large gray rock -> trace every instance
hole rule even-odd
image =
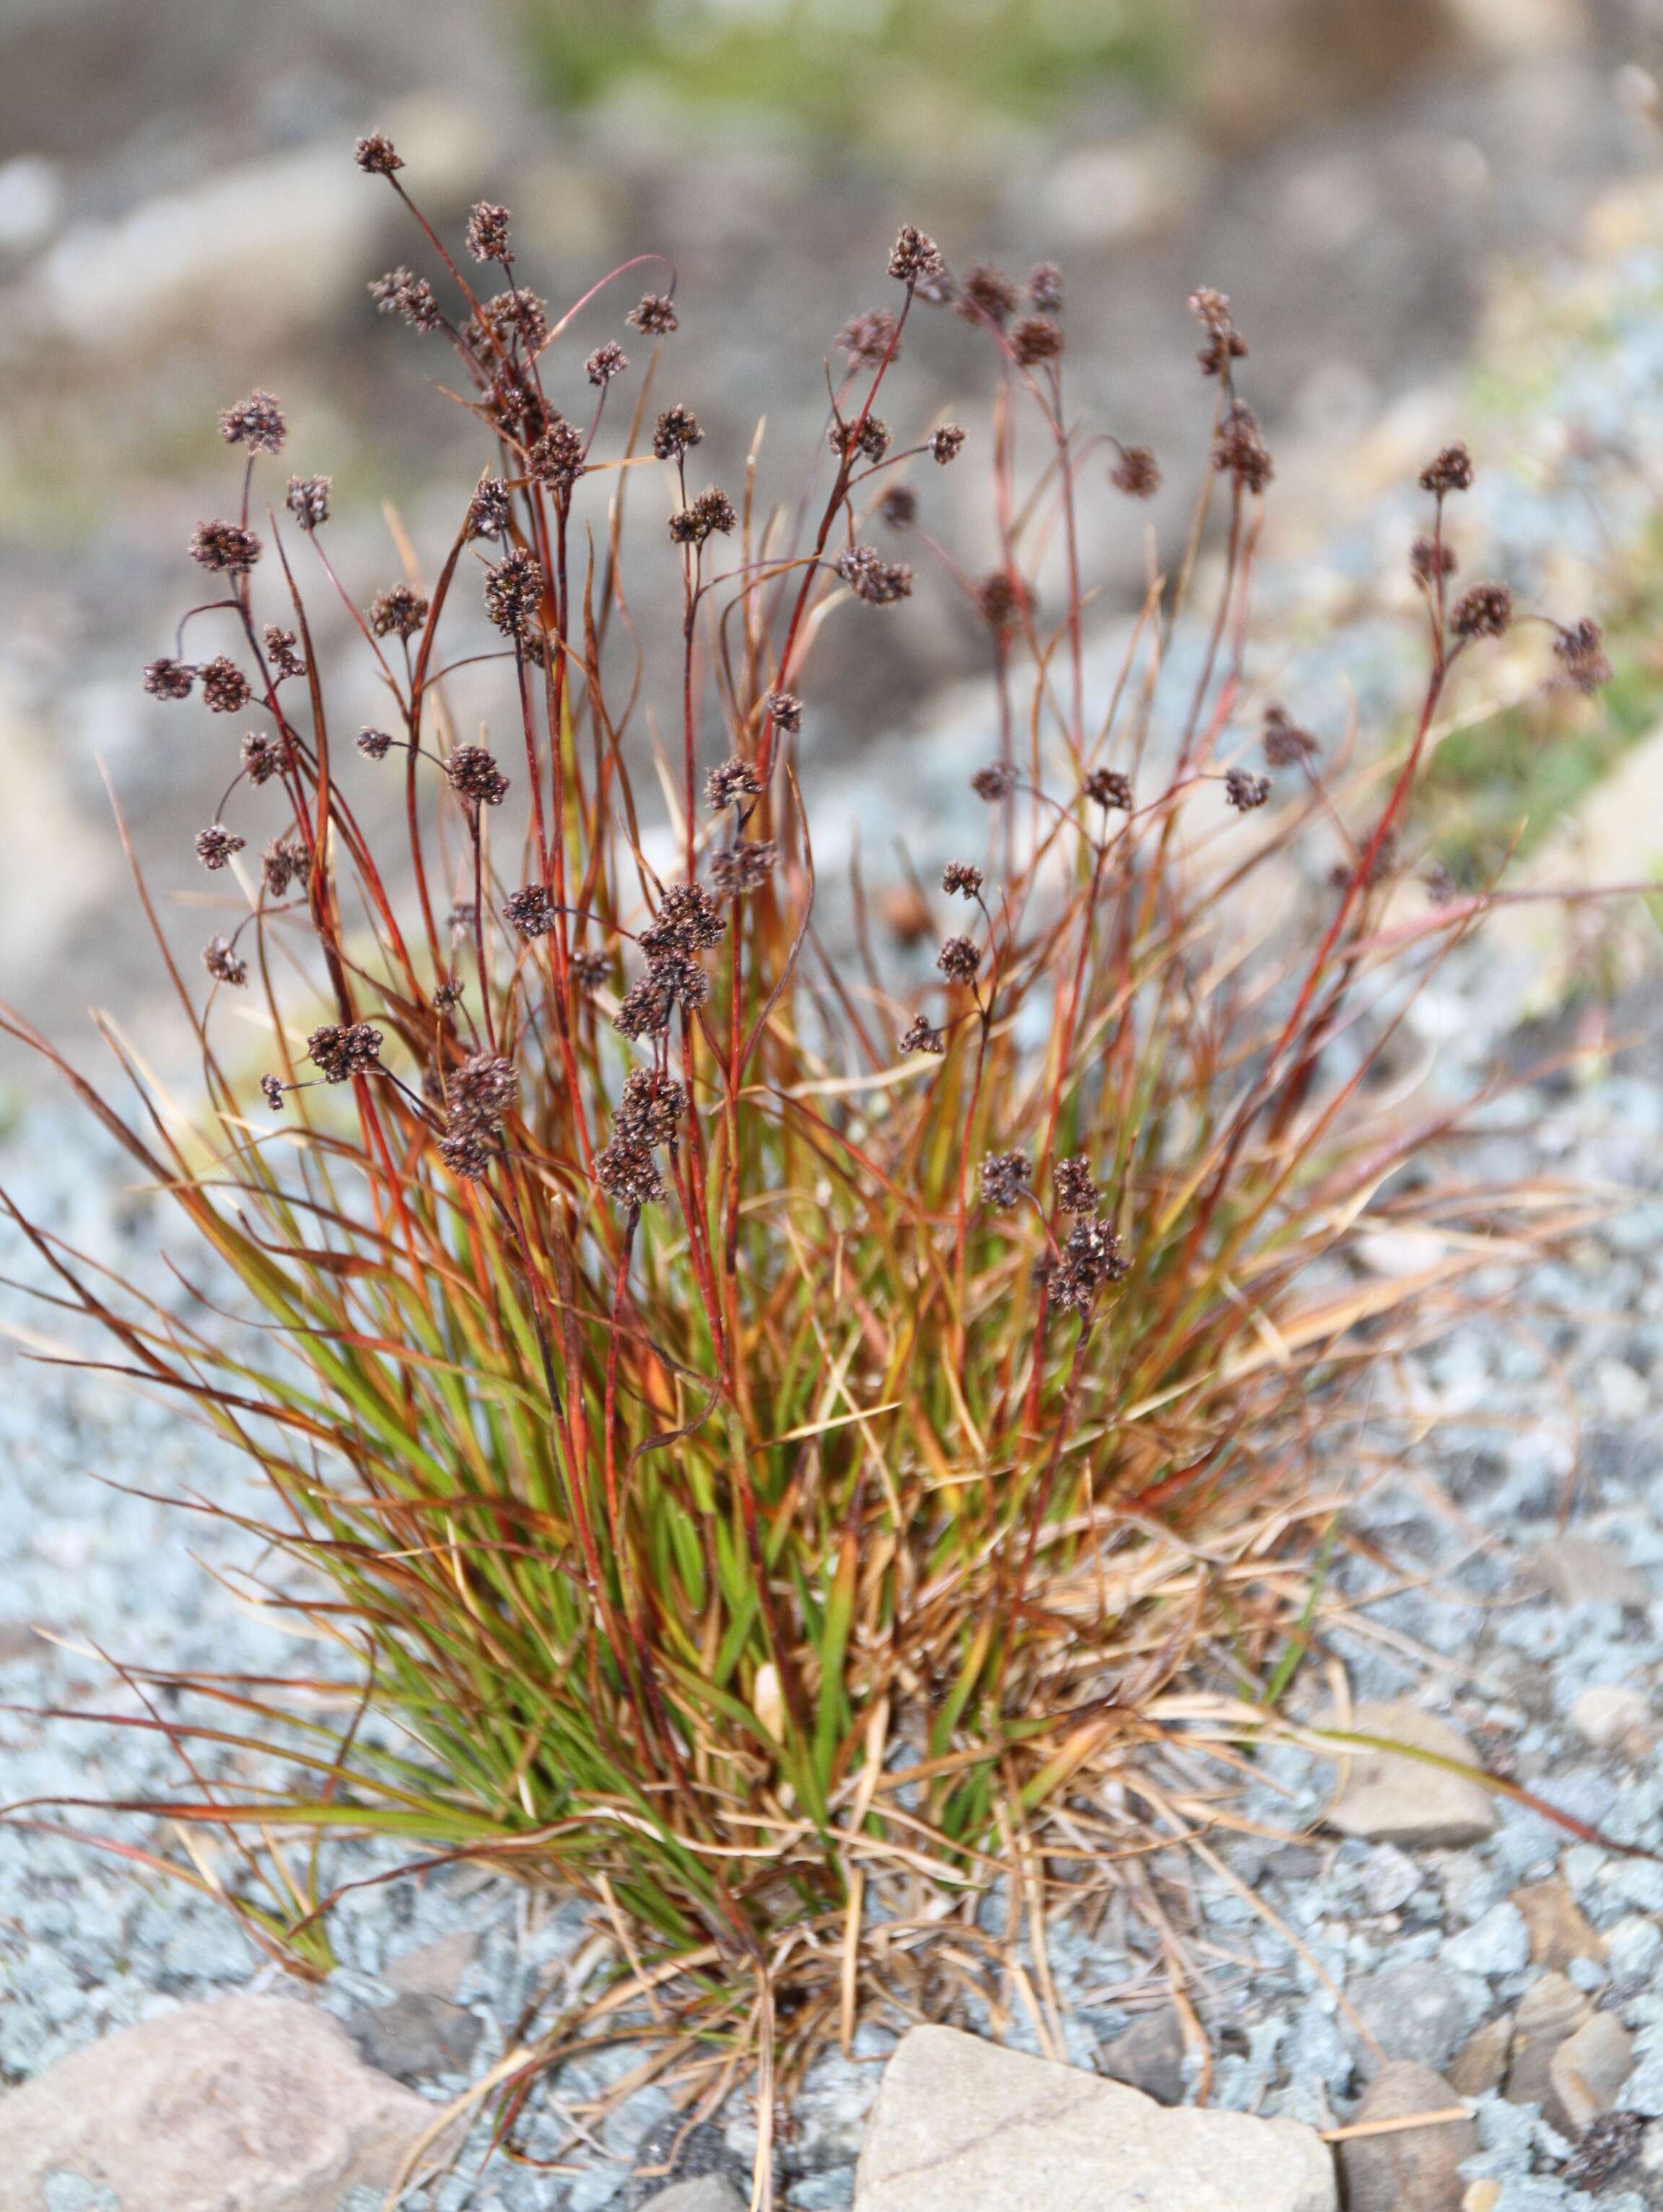
[[[1471,1976],[1458,1974],[1435,1960],[1406,1959],[1381,1968],[1347,1984],[1345,1994],[1354,2014],[1386,2060],[1415,2060],[1440,2069],[1448,2064],[1481,2017],[1488,2002],[1484,1983]],[[1373,2048],[1365,2039],[1348,2034],[1355,2048],[1359,2072],[1369,2075],[1377,2063]]]
[[[1495,1830],[1497,1818],[1490,1795],[1481,1784],[1430,1759],[1399,1756],[1367,1748],[1349,1753],[1339,1794],[1326,1816],[1329,1825],[1350,1836],[1428,1846],[1457,1846],[1481,1841]],[[1346,1733],[1388,1740],[1444,1759],[1476,1766],[1479,1763],[1472,1743],[1458,1729],[1404,1699],[1359,1704]]]
[[[385,2186],[434,2108],[360,2061],[343,2030],[320,2009],[282,1997],[240,1996],[181,2008],[94,2043],[0,2100],[0,2212],[52,2212],[72,2202],[101,2205],[100,2191],[112,2195],[119,2212],[333,2212],[353,2185]]]
[[[1135,2090],[1070,2068],[1011,2051],[945,2027],[924,2027],[906,2035],[886,2069],[858,2169],[855,2212],[1335,2212],[1336,2183],[1332,2157],[1315,2131],[1294,2121],[1205,2109],[1164,2110]]]
[[[346,2022],[348,2033],[368,2063],[395,2078],[413,2085],[438,2075],[468,2072],[483,2029],[477,2016],[436,1995],[407,1990],[384,2007],[357,2008]]]
[[[1476,2126],[1468,2119],[1344,2141],[1338,2148],[1348,2212],[1460,2212],[1465,2191],[1459,2166],[1480,2148]],[[1380,2070],[1354,2117],[1357,2123],[1406,2118],[1414,2114],[1452,2110],[1460,2101],[1449,2083],[1426,2066],[1395,2060]]]

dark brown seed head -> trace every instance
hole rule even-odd
[[[511,496],[505,480],[486,477],[479,482],[470,502],[465,520],[466,536],[470,539],[501,538],[509,528],[512,513]]]
[[[992,572],[980,581],[975,591],[976,609],[982,620],[993,630],[1003,633],[1013,629],[1032,602],[1029,587],[1023,579],[1007,568]]]
[[[634,1068],[626,1078],[615,1120],[615,1139],[645,1147],[677,1145],[687,1112],[687,1094],[682,1083],[654,1071]]]
[[[804,708],[802,699],[794,693],[780,690],[769,693],[765,702],[766,711],[777,727],[787,734],[795,735],[800,732],[803,722]]]
[[[369,618],[371,629],[377,637],[395,635],[406,643],[419,633],[426,622],[429,605],[428,599],[405,584],[398,583],[379,593],[372,605]]]
[[[701,884],[685,883],[671,886],[664,892],[659,911],[652,924],[641,933],[639,940],[643,951],[653,957],[668,953],[691,955],[716,945],[724,933],[725,926],[707,891]]]
[[[886,423],[880,418],[868,415],[865,420],[847,423],[835,420],[829,427],[827,439],[832,451],[842,458],[852,459],[858,454],[874,463],[883,460],[893,441]]]
[[[979,867],[968,862],[956,860],[948,862],[944,868],[941,881],[944,892],[974,899],[980,893],[984,881],[983,871]]]
[[[1274,702],[1265,708],[1262,739],[1265,759],[1272,769],[1280,769],[1296,767],[1313,758],[1320,750],[1316,738],[1294,723],[1282,705]]]
[[[539,627],[543,595],[543,578],[540,566],[530,553],[518,548],[487,570],[484,594],[487,612],[494,624],[506,635],[525,641]]]
[[[444,763],[452,789],[469,808],[501,805],[509,787],[509,780],[501,773],[490,750],[478,744],[459,747]]]
[[[273,1111],[282,1111],[285,1086],[276,1075],[268,1073],[259,1078],[259,1086],[268,1105]]]
[[[221,434],[227,443],[247,445],[251,452],[278,453],[285,440],[287,427],[280,404],[273,395],[258,389],[244,400],[222,411],[218,422]]]
[[[525,938],[537,939],[550,933],[555,927],[555,913],[549,890],[542,884],[531,884],[508,895],[504,902],[503,913],[509,924]]]
[[[371,759],[379,762],[385,757],[394,741],[391,734],[367,726],[362,728],[355,742],[358,750]]]
[[[1232,402],[1215,434],[1213,452],[1214,467],[1220,472],[1232,475],[1239,485],[1250,493],[1261,494],[1272,480],[1274,471],[1272,459],[1265,444],[1254,413],[1241,400]]]
[[[857,315],[847,324],[835,342],[838,349],[848,355],[851,368],[876,368],[887,359],[899,358],[899,348],[891,352],[897,328],[896,317],[886,310],[874,310]]]
[[[894,605],[912,595],[914,572],[907,564],[886,562],[872,546],[858,544],[847,550],[836,561],[837,573],[859,599],[873,606]]]
[[[901,531],[910,528],[917,520],[918,506],[917,495],[911,486],[905,483],[897,483],[885,492],[878,507],[881,518],[889,527]]]
[[[591,385],[604,387],[628,368],[628,360],[617,341],[606,341],[593,350],[586,362],[586,372]]]
[[[994,763],[978,770],[971,779],[971,789],[977,797],[989,803],[999,801],[1010,795],[1017,786],[1014,769],[1004,763]]]
[[[307,672],[307,665],[295,651],[297,633],[276,625],[266,625],[264,635],[266,655],[280,679],[303,676]]]
[[[1089,774],[1083,787],[1083,795],[1104,809],[1132,812],[1133,802],[1133,791],[1130,779],[1121,771],[1099,768]]]
[[[303,845],[293,838],[279,837],[270,842],[264,850],[262,861],[263,883],[267,895],[278,899],[283,896],[292,884],[307,874],[310,859]]]
[[[360,1021],[344,1024],[325,1024],[314,1030],[309,1036],[307,1055],[326,1082],[340,1083],[377,1065],[383,1040],[382,1033],[367,1022]]]
[[[1425,871],[1422,884],[1429,902],[1436,909],[1450,904],[1460,893],[1460,886],[1453,872],[1443,860],[1435,858]]]
[[[720,896],[730,899],[741,897],[762,887],[777,864],[778,852],[774,840],[744,840],[716,854],[711,867],[711,879]]]
[[[261,546],[258,536],[238,525],[221,520],[198,522],[190,544],[190,556],[208,571],[238,575],[250,572],[259,559]]]
[[[1471,487],[1475,475],[1470,451],[1463,441],[1457,441],[1441,449],[1421,473],[1419,480],[1421,488],[1440,497],[1453,492],[1464,492]]]
[[[677,404],[659,416],[652,440],[652,452],[659,460],[678,459],[702,441],[704,433],[693,411]]]
[[[944,270],[941,254],[934,240],[910,222],[901,227],[889,259],[889,272],[892,278],[913,286],[926,278],[939,276]]]
[[[358,166],[367,173],[390,177],[404,166],[390,137],[384,132],[377,131],[358,138],[355,149],[355,159]]]
[[[246,841],[222,823],[215,823],[197,833],[195,841],[195,849],[204,867],[212,872],[222,870],[234,854],[244,848]]]
[[[731,533],[737,526],[737,515],[731,500],[719,489],[712,488],[701,494],[690,507],[671,516],[669,526],[671,540],[676,544],[701,545],[713,533]]]
[[[928,442],[931,455],[938,465],[947,465],[956,459],[964,445],[967,434],[962,427],[952,422],[939,427],[931,434]]]
[[[597,950],[583,949],[574,953],[571,959],[571,973],[575,987],[586,992],[592,992],[605,982],[610,972],[611,962],[606,954]]]
[[[1560,630],[1554,641],[1554,650],[1573,686],[1586,694],[1592,694],[1610,680],[1612,670],[1603,647],[1603,633],[1599,624],[1588,617]]]
[[[1110,474],[1110,483],[1127,496],[1144,500],[1153,497],[1160,489],[1162,479],[1159,465],[1152,449],[1144,447],[1121,447],[1119,459]]]
[[[1050,1273],[1048,1285],[1051,1302],[1065,1311],[1088,1312],[1102,1286],[1123,1278],[1131,1266],[1114,1228],[1097,1217],[1077,1221],[1065,1241],[1062,1260]]]
[[[480,1182],[488,1175],[495,1151],[488,1133],[470,1124],[447,1131],[437,1139],[435,1148],[446,1166],[460,1181]]]
[[[162,657],[146,665],[143,672],[143,683],[145,692],[159,700],[179,701],[188,697],[191,692],[197,672],[194,665],[169,657]]]
[[[958,281],[956,310],[965,319],[974,323],[986,319],[1002,330],[1022,302],[1017,283],[998,269],[988,264],[975,264],[965,272]]]
[[[1249,349],[1235,325],[1228,297],[1212,288],[1200,288],[1190,296],[1189,306],[1206,332],[1208,339],[1197,357],[1205,376],[1225,376],[1232,362],[1247,356]]]
[[[656,337],[672,333],[678,326],[678,319],[671,298],[649,293],[646,294],[625,319],[645,335]]]
[[[287,746],[274,740],[266,733],[251,731],[244,734],[240,749],[244,773],[253,786],[262,786],[276,775],[284,765]]]
[[[517,287],[498,294],[481,304],[477,316],[469,321],[463,336],[478,358],[495,357],[498,347],[507,349],[518,339],[531,354],[538,351],[548,339],[549,328],[547,302],[538,295]]]
[[[1017,323],[1010,333],[1011,348],[1018,364],[1028,368],[1059,360],[1064,349],[1064,336],[1060,325],[1048,317],[1036,315],[1025,318]]]
[[[533,480],[561,492],[568,492],[585,469],[583,434],[574,424],[562,419],[553,422],[531,445],[527,453],[527,472]]]
[[[1008,1212],[1016,1206],[1031,1188],[1032,1166],[1027,1156],[1017,1151],[985,1157],[980,1167],[980,1183],[983,1203],[996,1212]]]
[[[379,313],[397,314],[418,331],[428,331],[441,327],[444,319],[429,281],[415,276],[408,268],[400,266],[370,282],[367,288]]]
[[[945,1040],[943,1032],[923,1016],[917,1017],[899,1041],[898,1049],[904,1053],[920,1053],[938,1057],[945,1052]]]
[[[950,981],[962,984],[971,984],[979,971],[981,959],[980,949],[970,939],[962,935],[952,935],[944,939],[938,951],[936,963],[938,969]]]
[[[1267,778],[1255,775],[1238,767],[1232,767],[1225,771],[1224,780],[1227,804],[1242,813],[1265,805],[1269,796],[1270,784]]]
[[[466,244],[470,255],[478,262],[507,261],[512,258],[510,252],[510,211],[507,207],[481,200],[471,210],[466,229]]]
[[[1062,272],[1055,264],[1041,263],[1035,265],[1030,273],[1028,288],[1029,301],[1036,313],[1047,315],[1056,315],[1061,312],[1064,303],[1064,286]]]
[[[1458,600],[1451,618],[1451,627],[1460,638],[1498,637],[1505,634],[1512,621],[1512,603],[1510,592],[1505,585],[1484,582],[1470,587]]]
[[[1058,1210],[1067,1216],[1095,1213],[1098,1204],[1098,1191],[1089,1161],[1083,1156],[1057,1160],[1053,1170],[1053,1192]]]
[[[755,768],[737,756],[709,772],[706,787],[707,803],[713,811],[720,811],[731,805],[760,796],[762,784]]]
[[[1446,542],[1428,535],[1416,537],[1411,550],[1411,567],[1414,574],[1425,581],[1435,581],[1441,572],[1445,576],[1455,573],[1458,564],[1455,550]]]
[[[246,707],[252,695],[251,684],[236,665],[225,656],[218,656],[202,665],[199,671],[203,702],[215,713],[237,713]]]
[[[495,1129],[513,1104],[518,1091],[518,1075],[511,1060],[502,1055],[476,1052],[448,1076],[446,1087],[450,1127],[453,1131],[466,1128],[482,1131]]]
[[[211,977],[231,987],[240,987],[246,984],[248,972],[246,962],[236,954],[231,943],[222,935],[216,934],[209,939],[202,954],[203,965]]]
[[[289,478],[284,503],[303,531],[313,532],[329,519],[331,478],[325,476],[306,477],[296,476]]]
[[[635,1210],[664,1199],[666,1190],[649,1146],[630,1139],[616,1138],[595,1157],[595,1181],[604,1193],[616,1202]]]

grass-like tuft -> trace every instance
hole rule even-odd
[[[312,1973],[328,1963],[323,1879],[283,1831],[379,1832],[586,1893],[617,1934],[617,2003],[650,1988],[658,2019],[803,2053],[873,2002],[930,2002],[923,1954],[945,1941],[949,1980],[991,1953],[974,1901],[998,1875],[1038,1942],[1044,2011],[1043,1912],[1139,1873],[1154,1841],[1204,1832],[1210,1797],[1284,1698],[1310,1641],[1346,1462],[1376,1377],[1430,1294],[1497,1250],[1513,1194],[1460,1187],[1438,1166],[1460,1110],[1383,1079],[1415,985],[1472,931],[1490,894],[1401,901],[1411,797],[1450,672],[1515,619],[1505,591],[1451,580],[1448,524],[1472,467],[1460,447],[1429,464],[1421,577],[1427,677],[1417,725],[1338,765],[1248,680],[1248,590],[1272,460],[1237,385],[1247,348],[1221,295],[1195,295],[1212,446],[1175,576],[1153,575],[1108,698],[1088,679],[1078,512],[1110,501],[1137,530],[1159,464],[1078,424],[1059,276],[950,275],[931,240],[901,230],[882,301],[844,332],[810,494],[768,507],[754,460],[721,484],[695,414],[650,397],[676,328],[673,272],[628,264],[559,317],[523,286],[506,210],[482,205],[468,228],[478,282],[422,222],[433,276],[392,271],[373,294],[444,352],[483,447],[436,568],[351,588],[330,563],[327,480],[262,481],[288,434],[269,394],[226,412],[242,490],[191,544],[209,582],[146,687],[256,725],[197,848],[228,904],[196,979],[173,972],[202,1048],[202,1109],[187,1128],[125,1056],[142,1103],[130,1118],[64,1073],[246,1295],[242,1316],[133,1301],[39,1229],[26,1233],[136,1376],[177,1391],[264,1470],[274,1544],[307,1571],[280,1598],[363,1669],[368,1723],[336,1729],[307,1684],[193,1680],[167,1731],[186,1765],[170,1820],[223,1830],[241,1854],[213,1875],[275,1956]],[[859,886],[822,935],[799,770],[828,674],[925,587],[962,598],[985,639],[989,738],[963,771],[980,829],[920,905],[942,938],[935,964],[874,947]],[[907,326],[956,307],[985,335],[992,399],[966,430],[904,420]],[[316,595],[344,605],[385,702],[373,728],[343,728],[313,649]],[[984,471],[992,572],[962,568],[938,541],[930,495],[944,468]],[[1352,1264],[1359,1225],[1431,1228],[1446,1255],[1406,1275]],[[1543,627],[1544,684],[1600,680],[1597,629]],[[286,1790],[238,1784],[244,1754],[278,1743],[292,1755]],[[503,2081],[513,2104],[561,2031],[536,2025]],[[358,160],[404,198],[404,163],[378,135]]]

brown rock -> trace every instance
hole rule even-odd
[[[1594,2119],[1614,2108],[1617,2095],[1635,2066],[1632,2040],[1622,2024],[1610,2012],[1595,2012],[1551,2055],[1548,2093],[1545,2116],[1561,2133],[1578,2137]]]
[[[1343,2141],[1338,2148],[1348,2212],[1460,2212],[1465,2188],[1458,2167],[1479,2149],[1477,2130],[1471,2119]],[[1431,2069],[1411,2062],[1394,2061],[1380,2069],[1354,2117],[1357,2122],[1403,2118],[1415,2113],[1446,2111],[1460,2102],[1451,2085]]]
[[[78,2181],[89,2200],[102,2190],[118,2197],[121,2212],[320,2212],[359,2184],[382,2188],[433,2116],[433,2106],[360,2062],[343,2029],[322,2010],[284,1997],[242,1996],[184,2007],[87,2046],[0,2100],[0,2212],[38,2212],[58,2200],[46,2191],[51,2177],[64,2203]]]
[[[1175,2007],[1168,2004],[1134,2020],[1130,2027],[1099,2052],[1099,2071],[1106,2077],[1140,2090],[1162,2106],[1174,2106],[1181,2102],[1184,2092],[1183,2063],[1186,2048],[1181,2021]]]
[[[1514,2025],[1509,2015],[1485,2022],[1468,2038],[1448,2070],[1449,2082],[1460,2097],[1478,2097],[1502,2085],[1507,2071]]]
[[[1564,1534],[1538,1553],[1537,1562],[1558,1603],[1568,1606],[1599,1601],[1626,1607],[1640,1607],[1648,1604],[1652,1592],[1649,1578],[1642,1571],[1631,1565],[1622,1553],[1611,1545],[1585,1537]]]
[[[1490,1795],[1479,1783],[1430,1760],[1402,1757],[1374,1749],[1347,1753],[1339,1793],[1325,1818],[1344,1834],[1426,1845],[1463,1845],[1487,1838],[1497,1823]],[[1479,1765],[1472,1743],[1458,1729],[1404,1699],[1359,1705],[1346,1733],[1386,1739],[1433,1754],[1435,1759]]]
[[[1510,2101],[1545,2106],[1549,2094],[1552,2056],[1591,2016],[1593,2008],[1587,1996],[1559,1972],[1549,1972],[1526,1991],[1517,2009],[1504,2094]]]
[[[1580,1910],[1563,1877],[1557,1875],[1525,1886],[1512,1893],[1511,1900],[1524,1918],[1529,1929],[1532,1961],[1561,1971],[1576,1959],[1603,1960],[1606,1955],[1604,1942]]]
[[[407,1993],[453,2001],[463,1977],[478,1953],[481,1939],[476,1931],[462,1928],[434,1942],[401,1954],[386,1970],[385,1978],[394,1987]]]

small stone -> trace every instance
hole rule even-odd
[[[1448,1965],[1458,1971],[1491,1977],[1520,1972],[1531,1961],[1531,1935],[1521,1911],[1508,1900],[1492,1906],[1473,1925],[1447,1942],[1442,1954]]]
[[[1513,2021],[1510,2016],[1503,2016],[1482,2024],[1466,2041],[1448,2070],[1448,2080],[1458,2095],[1474,2099],[1501,2087],[1505,2079],[1513,2035]]]
[[[1493,2179],[1484,2179],[1471,2183],[1460,2199],[1460,2212],[1495,2212],[1502,2199],[1502,2184]]]
[[[1510,1900],[1523,1917],[1528,1929],[1531,1962],[1563,1971],[1575,1959],[1601,1960],[1605,1956],[1605,1945],[1575,1903],[1563,1878],[1555,1875],[1514,1890]]]
[[[1611,2012],[1596,2012],[1551,2055],[1545,2117],[1563,2133],[1576,2137],[1598,2117],[1615,2108],[1618,2094],[1635,2069],[1632,2038]]]
[[[1463,2191],[1460,2165],[1478,2152],[1480,2144],[1474,2123],[1467,2119],[1342,2142],[1338,2148],[1347,2212],[1460,2212]],[[1430,2069],[1411,2062],[1394,2061],[1380,2070],[1353,2118],[1358,2122],[1402,2118],[1417,2113],[1448,2111],[1460,2101],[1449,2083]]]
[[[1624,1748],[1643,1753],[1651,1734],[1651,1714],[1648,1700],[1639,1690],[1625,1686],[1593,1685],[1579,1694],[1571,1707],[1571,1723],[1589,1743],[1600,1749]]]
[[[1362,1868],[1363,1897],[1371,1913],[1382,1914],[1397,1911],[1421,1887],[1422,1873],[1416,1863],[1393,1844],[1385,1842],[1370,1851]]]
[[[640,2212],[746,2212],[746,2201],[725,2174],[710,2173],[677,2182],[644,2202]]]
[[[858,2169],[854,2212],[968,2212],[972,2206],[1004,2212],[1336,2212],[1334,2162],[1315,2131],[1296,2122],[1207,2108],[1165,2111],[1133,2089],[1080,2071],[1008,2051],[945,2027],[921,2027],[905,2036],[886,2069]]]
[[[459,1929],[434,1942],[399,1954],[385,1970],[385,1979],[395,1988],[410,1994],[453,2000],[464,1977],[479,1952],[481,1938],[476,1929]]]
[[[1484,1840],[1494,1832],[1497,1819],[1490,1795],[1478,1782],[1429,1761],[1370,1749],[1349,1753],[1338,1796],[1326,1813],[1327,1824],[1345,1834],[1402,1844],[1457,1846]],[[1358,1705],[1347,1733],[1383,1738],[1475,1767],[1479,1762],[1469,1740],[1454,1726],[1403,1699]]]
[[[1551,2064],[1554,2052],[1593,2015],[1588,1999],[1562,1974],[1548,1972],[1525,1993],[1514,2017],[1513,2041],[1504,2092],[1509,2102],[1545,2106],[1548,2099]]]
[[[349,2033],[368,2063],[399,2081],[412,2083],[439,2075],[467,2071],[483,2031],[482,2022],[470,2012],[432,1995],[406,1992],[382,2008],[357,2009],[345,2023]]]
[[[1381,1968],[1347,1986],[1346,1996],[1354,2013],[1386,2059],[1416,2060],[1441,2069],[1447,2064],[1486,2008],[1487,1994],[1483,1982],[1457,1976],[1438,1960],[1411,1959]],[[1379,2063],[1365,2043],[1357,2051],[1357,2069],[1367,2076]]]
[[[1183,2067],[1186,2046],[1181,2021],[1175,2007],[1168,2004],[1134,2020],[1130,2027],[1100,2051],[1098,2069],[1105,2077],[1140,2090],[1162,2106],[1172,2106],[1182,2102],[1185,2087]]]
[[[0,2100],[0,2139],[6,2148],[0,2201],[8,2209],[51,2204],[54,2176],[117,2191],[123,2212],[317,2212],[361,2184],[382,2190],[434,2114],[433,2106],[361,2063],[341,2026],[316,2007],[282,1997],[241,1996],[179,2008],[85,2046]]]
[[[1565,1534],[1538,1553],[1537,1563],[1557,1602],[1568,1606],[1601,1601],[1624,1607],[1642,1607],[1649,1602],[1651,1589],[1648,1576],[1629,1563],[1614,1547],[1584,1537]]]
[[[1663,1935],[1654,1922],[1637,1916],[1628,1916],[1611,1929],[1604,1942],[1611,1981],[1618,1989],[1640,1985],[1650,1980],[1663,1947]]]

